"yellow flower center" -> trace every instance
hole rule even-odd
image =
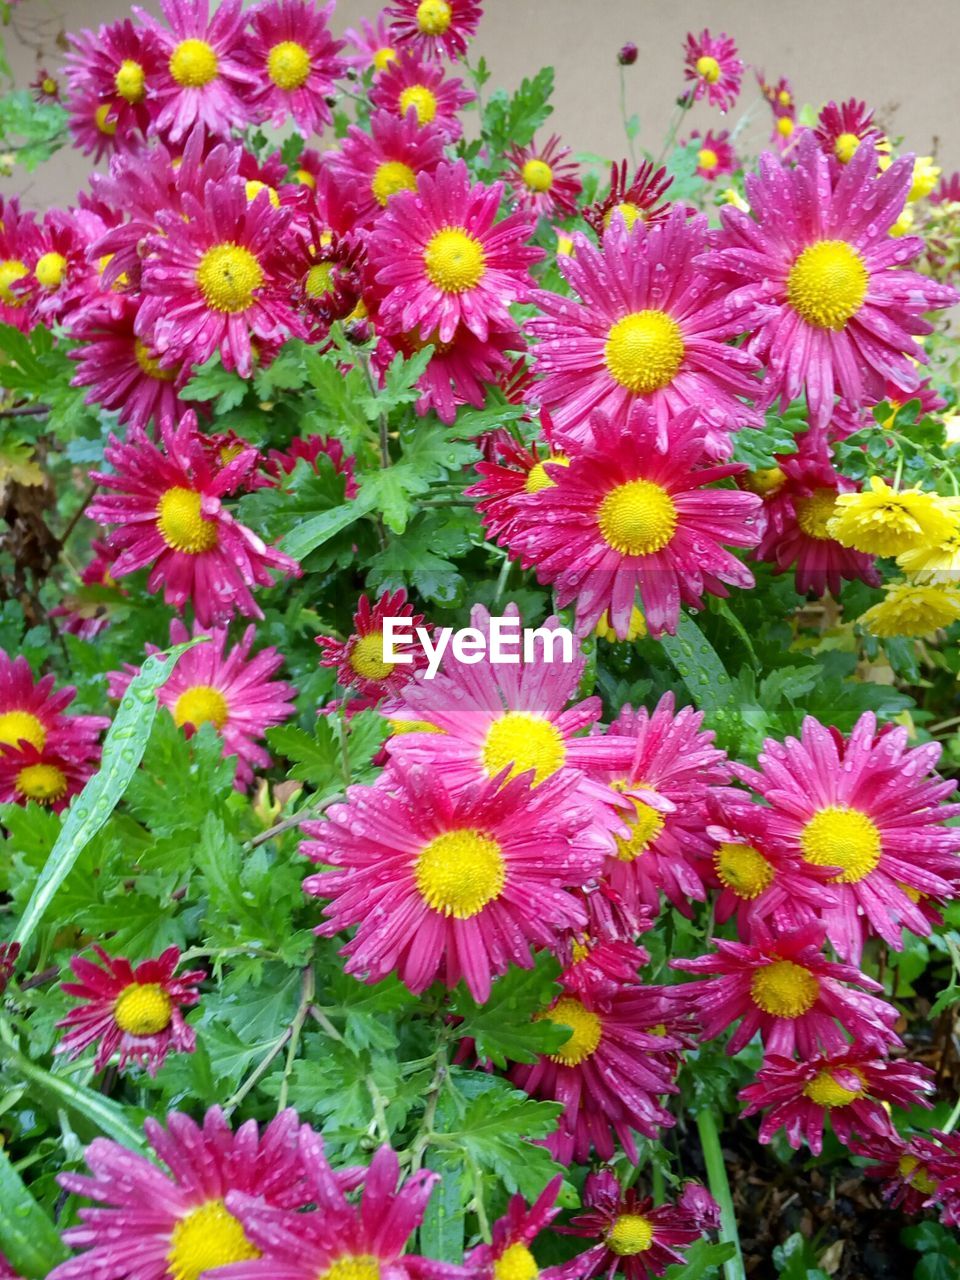
[[[486,265],[485,253],[481,242],[461,227],[450,227],[437,232],[429,241],[424,252],[424,260],[427,276],[436,287],[447,293],[460,293],[475,287],[484,276]]]
[[[163,368],[158,358],[152,354],[147,346],[138,337],[134,344],[134,353],[137,364],[144,374],[156,380],[167,382],[173,381],[176,377],[177,371],[173,368]]]
[[[111,104],[106,103],[98,106],[94,113],[94,121],[97,128],[100,132],[107,136],[115,136],[117,129],[117,121],[108,117],[111,109]]]
[[[227,1211],[222,1200],[212,1200],[195,1209],[177,1223],[171,1234],[169,1251],[167,1255],[168,1273],[173,1280],[198,1280],[201,1275],[232,1263],[258,1259],[261,1254],[248,1240],[239,1221]]]
[[[390,719],[387,721],[391,735],[396,735],[416,732],[439,733],[445,732],[435,725],[423,720]]]
[[[9,306],[16,307],[23,306],[24,298],[13,293],[10,286],[30,273],[24,262],[18,259],[7,259],[0,262],[0,299]]]
[[[290,91],[300,88],[307,80],[311,71],[311,61],[309,51],[297,42],[285,41],[275,45],[270,49],[267,61],[268,74],[273,83],[283,90]]]
[[[531,190],[535,192],[544,192],[549,191],[553,183],[553,172],[551,167],[541,159],[531,158],[523,165],[521,173],[524,184]]]
[[[607,1245],[618,1256],[633,1256],[648,1250],[653,1243],[654,1237],[653,1227],[649,1220],[641,1215],[628,1213],[619,1215],[607,1235]]]
[[[413,170],[406,164],[394,161],[381,163],[375,171],[371,184],[372,193],[379,204],[385,206],[390,198],[398,192],[416,189],[416,176]]]
[[[489,903],[498,898],[504,888],[506,869],[502,851],[497,841],[475,829],[467,828],[444,833],[436,837],[422,849],[416,860],[414,875],[417,888],[426,903],[441,914],[459,919],[468,919],[478,914]]]
[[[787,279],[787,298],[794,310],[808,323],[816,327],[839,331],[858,313],[864,301],[869,284],[869,275],[860,252],[844,240],[822,240],[811,245],[802,251],[792,266]]]
[[[57,80],[50,76],[43,78],[42,85],[43,92],[50,96],[54,96],[58,92],[59,86]]]
[[[435,119],[438,108],[438,102],[434,93],[427,86],[420,84],[415,84],[405,88],[401,93],[399,100],[399,111],[401,116],[405,117],[411,107],[415,110],[418,123],[422,126],[431,123]]]
[[[15,710],[0,715],[0,744],[16,747],[21,740],[27,741],[39,751],[43,749],[46,739],[46,730],[42,722],[30,712]]]
[[[774,869],[763,855],[753,846],[733,843],[722,843],[713,855],[716,872],[722,884],[733,891],[738,897],[751,900],[759,896],[774,880]]]
[[[508,711],[490,725],[483,745],[481,757],[484,769],[489,777],[494,777],[511,764],[508,779],[533,769],[535,786],[564,766],[566,755],[565,743],[561,733],[549,720],[523,711]]]
[[[185,690],[178,698],[174,708],[174,719],[179,728],[188,723],[198,728],[205,723],[212,723],[217,730],[222,730],[229,717],[229,706],[222,692],[210,685],[196,685]]]
[[[925,1167],[918,1158],[910,1154],[901,1156],[898,1162],[898,1170],[903,1178],[907,1182],[925,1195],[931,1195],[935,1193],[938,1185],[928,1174]]]
[[[157,528],[167,545],[174,550],[190,554],[200,554],[211,550],[217,546],[218,537],[216,522],[203,517],[201,513],[201,496],[196,491],[178,486],[165,490],[157,506]]]
[[[451,5],[445,0],[422,0],[417,9],[416,18],[419,31],[423,34],[429,36],[443,35],[451,25],[452,17]]]
[[[780,116],[776,122],[776,129],[780,136],[787,138],[791,137],[794,131],[795,127],[794,121],[788,116]]]
[[[628,231],[632,229],[636,222],[644,216],[641,208],[632,202],[622,202],[614,206],[604,215],[603,224],[605,228],[609,227],[615,213],[620,214]]]
[[[839,867],[842,871],[832,879],[836,883],[856,883],[871,873],[879,863],[882,850],[880,834],[877,827],[867,815],[856,809],[839,806],[827,806],[816,813],[806,824],[801,834],[801,847],[804,858],[813,865]]]
[[[747,473],[744,482],[746,487],[752,492],[760,496],[766,496],[775,492],[784,484],[786,477],[781,468],[775,466],[770,468],[761,468]]]
[[[842,1107],[863,1096],[865,1092],[863,1088],[852,1090],[839,1084],[829,1071],[824,1070],[818,1073],[816,1077],[806,1084],[803,1091],[804,1095],[818,1105],[829,1108]],[[862,1081],[862,1075],[854,1070],[853,1074]]]
[[[258,259],[247,249],[230,241],[208,249],[202,256],[196,272],[196,279],[207,305],[213,310],[233,314],[245,311],[252,305],[254,291],[263,284],[263,272]]]
[[[308,170],[301,168],[296,171],[295,178],[298,183],[307,187],[312,190],[316,190],[316,180],[313,174]]]
[[[606,495],[599,506],[597,515],[599,530],[608,545],[622,555],[631,556],[648,555],[660,550],[672,540],[677,524],[677,512],[670,495],[658,485],[650,481],[639,479],[619,485]]]
[[[703,55],[697,59],[696,66],[696,70],[698,75],[709,84],[714,84],[720,79],[721,69],[718,61],[710,55]]]
[[[142,101],[146,94],[145,73],[141,64],[131,59],[124,59],[115,75],[115,86],[119,95],[130,104],[136,104]]]
[[[719,163],[719,158],[717,154],[713,149],[708,148],[704,148],[698,151],[698,166],[705,169],[713,169],[717,167]]]
[[[599,1046],[602,1036],[602,1024],[598,1015],[588,1009],[578,1000],[572,997],[561,997],[551,1008],[535,1016],[535,1020],[544,1019],[571,1030],[570,1038],[549,1056],[551,1061],[569,1067],[576,1066],[592,1055]]]
[[[371,1255],[338,1258],[332,1265],[319,1276],[317,1280],[380,1280],[381,1272],[379,1260]]]
[[[35,277],[42,287],[53,290],[59,287],[65,277],[67,266],[67,259],[58,252],[52,251],[41,256],[35,267]]]
[[[372,63],[375,70],[379,72],[384,70],[390,63],[396,60],[397,56],[396,52],[393,48],[387,47],[382,47],[374,52],[372,59]]]
[[[248,203],[251,203],[261,191],[267,191],[269,201],[274,208],[280,208],[280,197],[278,192],[267,184],[259,180],[248,180],[245,184],[245,191]]]
[[[618,860],[632,862],[646,850],[664,828],[664,817],[659,811],[641,800],[630,797],[636,813],[625,820],[631,834],[627,837],[615,836]],[[616,790],[623,790],[625,784],[614,784]],[[633,785],[643,787],[643,783]],[[654,789],[647,786],[648,791]]]
[[[166,1029],[170,1024],[173,1007],[170,997],[160,984],[134,982],[129,985],[118,998],[114,1007],[114,1020],[119,1028],[129,1034],[141,1037],[154,1035]]]
[[[756,971],[751,982],[751,996],[755,1004],[766,1013],[776,1017],[794,1019],[808,1012],[816,1002],[821,987],[816,976],[804,967],[788,960],[776,960]]]
[[[493,1265],[493,1280],[537,1280],[539,1272],[536,1262],[530,1251],[524,1244],[517,1242],[507,1247]]]
[[[67,792],[67,779],[60,769],[50,764],[36,763],[23,767],[17,775],[16,788],[21,794],[41,804],[53,803],[60,800]]]
[[[834,154],[841,163],[846,164],[851,160],[859,147],[861,140],[856,134],[849,132],[842,132],[836,139],[834,145]]]
[[[809,497],[796,499],[794,504],[797,521],[802,531],[811,538],[818,540],[831,540],[828,530],[828,523],[835,513],[837,492],[828,488],[819,488]]]
[[[544,461],[566,467],[570,466],[570,459],[561,454],[555,454],[542,461],[535,463],[528,473],[524,483],[524,489],[527,494],[534,494],[544,489],[555,486],[555,482],[547,473],[544,465]]]
[[[310,268],[306,276],[304,286],[306,293],[313,298],[319,298],[330,292],[333,284],[333,269],[331,263],[319,263]]]
[[[356,674],[368,680],[384,680],[392,673],[395,664],[384,662],[383,653],[383,633],[376,631],[358,638],[349,655],[349,663]]]
[[[183,41],[174,49],[169,61],[169,69],[174,80],[184,88],[197,88],[202,87],[214,80],[218,73],[218,60],[214,49],[206,42],[199,39],[191,38]]]
[[[685,354],[684,344],[679,324],[660,310],[644,310],[624,316],[611,327],[605,346],[605,364],[613,378],[621,385],[636,394],[647,394],[669,385],[679,370]]]

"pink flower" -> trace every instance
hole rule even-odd
[[[688,145],[696,141],[698,145],[696,173],[706,181],[714,181],[723,174],[733,173],[737,167],[737,158],[730,140],[729,132],[725,129],[715,134],[711,129],[702,138],[697,130],[691,133]]]
[[[406,332],[418,327],[424,341],[434,334],[442,342],[450,341],[461,322],[483,342],[492,328],[515,334],[517,327],[507,307],[512,302],[529,300],[532,284],[527,268],[543,257],[543,250],[526,243],[533,229],[526,217],[518,212],[496,222],[503,186],[473,183],[463,160],[452,165],[441,164],[434,175],[420,174],[416,192],[398,192],[370,235],[369,252],[377,283],[386,289],[381,311],[385,323]]]
[[[864,1169],[868,1176],[882,1180],[881,1193],[890,1206],[908,1214],[915,1214],[925,1207],[938,1201],[940,1192],[940,1165],[943,1158],[943,1149],[932,1137],[938,1136],[934,1130],[931,1137],[915,1136],[905,1139],[896,1134],[870,1134],[850,1142],[852,1153],[875,1162]]]
[[[208,0],[161,0],[161,8],[168,27],[134,5],[133,13],[156,37],[164,62],[155,90],[156,106],[152,129],[176,142],[185,136],[198,121],[214,136],[228,137],[233,128],[243,129],[250,122],[250,112],[244,100],[257,85],[259,77],[243,64],[242,52],[246,39],[246,16],[242,10],[242,0],[220,0],[210,18]]]
[[[355,125],[351,126],[337,149],[326,153],[326,162],[336,189],[348,190],[354,204],[356,222],[361,225],[378,224],[379,216],[401,192],[416,191],[418,176],[423,173],[434,173],[444,158],[444,138],[435,126],[420,126],[411,115],[400,119],[382,110],[371,115],[369,132]]]
[[[199,623],[204,627],[228,620],[237,612],[254,618],[262,615],[251,594],[251,587],[272,585],[271,570],[299,577],[300,567],[290,557],[266,545],[253,531],[236,521],[221,501],[239,488],[258,459],[257,451],[249,448],[215,473],[198,434],[195,414],[187,412],[176,429],[160,428],[161,449],[143,432],[132,430],[123,444],[112,435],[104,456],[114,471],[94,474],[98,484],[110,492],[93,499],[87,514],[91,519],[117,527],[108,535],[107,545],[115,557],[111,572],[116,579],[151,565],[147,588],[152,593],[163,585],[165,601],[181,610],[191,600]]]
[[[50,616],[62,619],[59,625],[62,631],[77,635],[85,640],[92,640],[111,624],[111,611],[115,605],[122,605],[126,593],[115,584],[110,572],[112,560],[108,549],[104,543],[95,539],[91,544],[92,557],[81,572],[81,587],[78,593],[65,595],[61,604],[50,610]],[[99,589],[96,595],[83,593],[86,586]],[[101,592],[113,592],[113,598],[106,598]]]
[[[942,804],[956,786],[932,773],[942,748],[935,742],[908,750],[906,728],[890,725],[878,734],[873,712],[862,715],[847,738],[809,716],[804,719],[800,740],[789,738],[782,744],[768,738],[759,756],[760,771],[735,764],[735,775],[756,789],[770,809],[770,836],[812,864],[837,869],[832,882],[838,905],[823,907],[822,916],[829,939],[842,959],[858,962],[866,934],[876,933],[895,949],[901,949],[903,927],[923,936],[930,933],[929,921],[916,902],[921,894],[943,899],[955,896],[960,867],[960,829],[946,824],[960,812],[960,806]]]
[[[573,153],[570,147],[562,145],[559,135],[553,134],[539,149],[534,142],[522,147],[514,146],[507,154],[509,165],[505,175],[507,186],[512,192],[516,206],[539,216],[565,218],[576,213],[577,199],[583,187],[578,176],[579,164],[575,161],[567,158]]]
[[[627,182],[628,162],[624,159],[619,165],[615,162],[611,164],[609,189],[607,195],[581,210],[584,219],[600,237],[616,216],[622,221],[626,230],[630,232],[638,221],[651,225],[664,220],[673,206],[662,198],[673,181],[664,167],[655,167],[651,161],[644,161],[637,168],[631,181]]]
[[[467,38],[475,33],[482,11],[477,0],[398,0],[386,8],[384,12],[391,20],[390,28],[396,47],[411,48],[420,56],[428,58],[441,58],[445,56],[451,60],[462,58],[467,50]]]
[[[759,1031],[767,1052],[809,1058],[821,1047],[827,1054],[847,1051],[848,1037],[882,1053],[899,1040],[893,1028],[899,1014],[895,1008],[868,992],[882,991],[882,986],[853,967],[828,960],[823,953],[824,933],[816,924],[774,936],[758,923],[752,945],[715,938],[716,953],[671,962],[671,967],[712,976],[686,990],[695,1001],[705,1038],[711,1039],[729,1030],[738,1019],[743,1019],[726,1046],[728,1054],[738,1053]]]
[[[852,98],[841,104],[831,100],[820,112],[814,133],[820,147],[826,155],[843,165],[848,164],[862,142],[866,142],[875,147],[882,139],[882,131],[873,124],[874,112],[863,102]]]
[[[621,425],[638,402],[650,407],[662,432],[669,417],[694,406],[708,428],[707,442],[712,457],[729,457],[733,449],[729,433],[763,421],[740,398],[755,398],[761,386],[754,376],[758,362],[727,341],[744,330],[745,307],[731,305],[722,288],[706,284],[692,262],[707,246],[707,224],[703,215],[691,219],[677,207],[665,222],[655,226],[636,226],[630,233],[618,222],[604,233],[601,248],[593,247],[582,237],[575,237],[575,254],[559,258],[559,268],[581,301],[541,290],[535,298],[543,314],[528,321],[536,370],[543,377],[533,388],[531,397],[550,411],[559,434],[582,444],[588,434],[588,416],[598,409]]]
[[[551,946],[561,930],[586,923],[585,912],[569,889],[581,887],[600,867],[600,856],[590,828],[590,811],[576,798],[577,775],[558,775],[534,787],[529,776],[506,781],[503,775],[454,796],[431,769],[395,762],[376,785],[348,787],[346,804],[332,806],[324,822],[303,824],[309,839],[301,848],[313,861],[339,868],[308,877],[303,886],[310,895],[330,899],[317,932],[329,936],[355,925],[356,934],[341,950],[349,959],[345,969],[375,983],[393,971],[416,994],[438,979],[453,988],[463,978],[476,1001],[489,998],[492,978],[513,965],[532,967],[531,947]]]
[[[66,709],[76,696],[76,688],[68,685],[55,692],[55,676],[46,675],[35,681],[27,660],[21,654],[12,659],[0,648],[0,745],[15,748],[30,746],[39,751],[47,748],[67,759],[82,763],[99,754],[99,734],[110,725],[109,719],[101,716],[67,714]]]
[[[28,295],[26,291],[32,265],[39,254],[40,232],[33,212],[20,210],[18,197],[7,198],[0,197],[0,321],[24,332],[34,327],[33,309],[28,306]]]
[[[423,127],[432,126],[441,134],[445,142],[454,142],[462,136],[463,127],[458,115],[462,108],[475,100],[476,95],[465,88],[462,79],[446,77],[443,68],[435,62],[424,62],[408,50],[401,50],[398,57],[391,59],[376,78],[369,92],[371,104],[404,120],[412,113],[416,124]]]
[[[165,60],[156,37],[151,30],[137,27],[129,18],[107,25],[101,25],[96,32],[85,30],[67,36],[71,49],[67,57],[66,73],[70,88],[69,103],[73,117],[71,125],[81,147],[86,153],[97,148],[91,144],[97,136],[111,138],[115,147],[129,149],[142,144],[150,125],[153,93],[163,72]],[[93,134],[90,129],[89,104],[97,101]]]
[[[757,540],[756,520],[761,500],[753,494],[702,487],[737,473],[741,468],[735,464],[702,466],[706,460],[706,430],[695,409],[686,410],[658,426],[652,411],[638,404],[626,425],[617,426],[599,414],[592,415],[592,438],[564,469],[554,468],[554,484],[530,496],[505,540],[525,566],[535,566],[541,583],[555,583],[557,605],[562,608],[575,599],[577,634],[587,634],[606,611],[617,636],[626,637],[639,591],[643,615],[652,636],[676,632],[681,601],[702,609],[704,592],[726,596],[725,583],[749,589],[754,583],[751,572],[721,544],[752,546]]]
[[[355,55],[345,56],[346,62],[362,71],[371,70],[376,73],[380,73],[399,56],[393,45],[393,40],[386,14],[382,11],[373,22],[366,18],[360,18],[360,31],[350,27],[344,31],[344,38],[359,52]]]
[[[261,0],[250,15],[251,32],[243,47],[243,62],[256,73],[259,84],[246,100],[255,116],[280,128],[290,116],[303,137],[321,133],[333,118],[327,99],[334,91],[334,82],[346,71],[346,62],[338,56],[345,42],[333,38],[327,27],[334,8],[333,0],[320,7],[312,0]]]
[[[539,1269],[529,1247],[539,1233],[548,1227],[559,1211],[555,1203],[562,1184],[562,1177],[558,1175],[549,1182],[535,1202],[529,1209],[521,1195],[513,1195],[508,1203],[507,1214],[493,1223],[490,1244],[482,1243],[475,1246],[468,1252],[465,1260],[473,1280],[508,1280],[511,1275],[532,1280],[558,1280],[555,1268]]]
[[[725,112],[735,103],[739,95],[743,71],[743,64],[734,41],[724,33],[715,37],[705,28],[698,37],[688,32],[685,43],[685,79],[693,84],[689,94],[695,102],[706,96],[710,104]]]
[[[886,1109],[891,1105],[906,1108],[932,1105],[922,1096],[933,1091],[933,1071],[917,1063],[890,1061],[869,1050],[855,1046],[839,1053],[820,1055],[801,1061],[772,1054],[766,1057],[754,1083],[741,1090],[739,1096],[746,1104],[742,1117],[765,1112],[759,1131],[759,1142],[768,1144],[782,1127],[790,1146],[797,1150],[805,1140],[815,1156],[822,1152],[824,1122],[828,1117],[838,1139],[849,1146],[854,1132],[864,1137],[897,1135]]]
[[[416,614],[403,589],[385,593],[371,606],[367,596],[360,596],[353,618],[353,631],[346,641],[326,636],[316,636],[316,643],[322,648],[321,666],[337,668],[338,683],[345,689],[357,689],[362,696],[378,700],[388,695],[399,695],[411,679],[427,665],[426,655],[416,635],[416,628],[424,624],[424,614]],[[389,663],[384,660],[384,637],[383,622],[385,618],[404,619],[412,638],[409,642],[394,641],[394,650],[410,660],[400,663]]]
[[[197,987],[207,975],[202,969],[174,976],[180,962],[180,950],[173,945],[158,958],[146,960],[134,968],[125,957],[110,957],[100,946],[92,946],[103,967],[78,955],[73,957],[70,965],[78,981],[62,983],[64,992],[84,1002],[56,1025],[67,1029],[56,1050],[75,1060],[90,1045],[97,1044],[94,1071],[100,1071],[119,1053],[118,1069],[122,1071],[130,1061],[146,1068],[151,1076],[156,1074],[169,1052],[193,1053],[196,1043],[195,1032],[184,1022],[182,1010],[196,1005],[200,999]]]
[[[30,801],[59,813],[65,809],[73,796],[79,793],[97,770],[99,763],[100,749],[95,746],[84,760],[61,754],[60,750],[49,745],[39,749],[29,742],[22,742],[18,748],[0,744],[0,803],[14,803],[26,806]]]
[[[767,365],[763,404],[787,404],[806,393],[812,428],[822,431],[830,421],[837,391],[851,404],[881,400],[887,378],[909,391],[919,384],[914,361],[927,361],[914,337],[931,332],[924,311],[953,304],[957,296],[952,289],[902,267],[923,248],[919,237],[892,238],[888,233],[903,207],[913,174],[911,157],[902,157],[877,177],[875,151],[869,144],[860,147],[832,185],[830,163],[810,137],[797,144],[795,167],[786,169],[772,154],[761,157],[759,173],[745,178],[750,215],[727,205],[721,212],[726,238],[698,261],[703,270],[717,274],[733,291],[729,305],[753,307],[745,326],[756,330],[747,347]]]
[[[543,438],[527,445],[517,440],[504,428],[489,436],[484,459],[474,467],[481,479],[464,491],[466,496],[478,499],[475,504],[482,517],[487,538],[501,543],[528,496],[554,484],[557,468],[569,466],[569,458],[554,445],[552,420],[545,409],[540,416]]]

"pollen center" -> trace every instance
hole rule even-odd
[[[434,36],[443,35],[451,25],[452,17],[452,9],[448,0],[421,0],[416,12],[416,19],[419,30],[423,35]]]
[[[106,136],[114,136],[117,131],[117,123],[116,119],[110,117],[111,103],[104,103],[97,107],[94,113],[94,122],[98,130]]]
[[[714,853],[713,857],[716,874],[723,885],[731,890],[740,898],[751,900],[759,896],[773,881],[774,871],[767,859],[753,846],[734,843],[722,843]]]
[[[205,723],[212,723],[217,730],[221,730],[227,722],[229,711],[227,700],[221,692],[213,686],[199,684],[186,689],[178,698],[174,708],[174,719],[179,728],[188,723],[198,728]]]
[[[14,710],[0,715],[0,744],[16,747],[20,741],[27,741],[39,751],[43,749],[46,739],[46,729],[42,722],[34,715],[25,711]]]
[[[511,764],[508,779],[533,769],[535,786],[564,766],[566,755],[564,739],[558,729],[548,720],[523,711],[508,711],[490,725],[482,749],[482,763],[488,777],[494,777]]]
[[[396,52],[392,47],[385,46],[376,50],[372,57],[372,64],[375,70],[379,72],[383,71],[390,63],[396,60],[397,56]]]
[[[171,1234],[169,1251],[167,1255],[168,1273],[172,1280],[198,1280],[201,1275],[232,1263],[258,1259],[262,1255],[248,1240],[239,1221],[228,1212],[222,1200],[211,1200],[195,1209],[177,1223]]]
[[[507,1247],[493,1265],[493,1280],[537,1280],[540,1273],[535,1260],[529,1249],[522,1242],[517,1242]]]
[[[416,175],[409,166],[401,162],[392,161],[380,164],[375,171],[371,184],[372,193],[379,204],[385,207],[390,197],[400,191],[416,189]]]
[[[447,293],[460,293],[475,287],[484,276],[486,265],[485,255],[482,243],[463,228],[452,227],[443,229],[432,236],[424,251],[424,260],[427,276],[436,287]]]
[[[829,488],[818,488],[811,496],[796,499],[794,505],[797,522],[803,532],[809,537],[816,540],[832,540],[828,530],[828,523],[835,514],[837,492]]]
[[[143,67],[137,61],[130,59],[124,59],[115,75],[115,86],[119,95],[130,104],[137,104],[142,101],[146,93],[145,75]]]
[[[612,377],[622,386],[636,394],[647,394],[669,385],[679,371],[685,351],[680,327],[670,316],[659,310],[644,310],[623,316],[610,329],[605,346],[605,363]]]
[[[176,486],[165,491],[160,498],[157,509],[157,527],[166,544],[174,550],[190,554],[200,554],[216,548],[218,539],[216,522],[203,517],[201,513],[201,497],[198,492],[184,487]]]
[[[267,62],[268,73],[273,83],[283,90],[291,91],[302,87],[309,77],[311,70],[311,61],[309,52],[305,47],[295,41],[284,41],[273,46],[269,52]]]
[[[459,919],[469,919],[476,915],[489,903],[498,898],[504,887],[506,872],[504,859],[499,842],[475,829],[466,828],[440,834],[424,847],[417,858],[414,871],[417,889],[426,903],[441,914]]]
[[[349,663],[355,673],[365,679],[376,681],[385,679],[391,675],[395,665],[384,661],[383,654],[384,638],[382,632],[376,631],[358,638],[349,655]]]
[[[721,69],[718,61],[710,55],[703,55],[697,59],[696,66],[697,74],[709,84],[714,84],[720,79]]]
[[[553,183],[553,172],[550,166],[542,160],[537,158],[531,158],[523,165],[521,173],[524,184],[532,191],[539,193],[549,191]]]
[[[7,259],[0,262],[0,298],[8,305],[14,307],[23,306],[24,298],[12,292],[11,285],[29,274],[28,268],[23,261],[16,259]]]
[[[865,1095],[862,1088],[852,1090],[839,1084],[829,1071],[823,1070],[806,1084],[803,1091],[804,1095],[817,1105],[829,1108],[842,1107]]]
[[[557,1025],[570,1028],[572,1033],[569,1039],[550,1055],[550,1060],[563,1066],[576,1066],[593,1054],[599,1045],[602,1037],[602,1024],[598,1015],[585,1007],[580,1001],[572,997],[561,997],[551,1008],[536,1016],[536,1020],[545,1019]]]
[[[321,298],[333,289],[334,281],[333,266],[329,263],[325,262],[312,266],[305,277],[304,286],[307,295],[312,298]]]
[[[709,170],[716,168],[720,162],[717,154],[712,148],[703,148],[698,151],[697,159],[699,167]]]
[[[859,251],[843,240],[822,240],[807,247],[796,259],[787,277],[787,299],[796,312],[808,323],[819,328],[841,331],[850,319],[858,313],[864,301],[869,283],[869,274]]]
[[[816,1002],[820,989],[819,981],[808,969],[789,960],[775,960],[755,972],[751,982],[751,996],[755,1004],[766,1013],[776,1017],[794,1019],[808,1012]]]
[[[64,279],[68,265],[66,257],[56,251],[52,251],[41,255],[35,267],[35,277],[42,287],[52,290],[58,288]]]
[[[317,1280],[380,1280],[381,1274],[380,1261],[372,1255],[360,1255],[362,1256],[341,1257],[319,1276]]]
[[[145,375],[153,379],[165,382],[174,381],[177,375],[177,370],[173,368],[163,368],[158,358],[152,354],[147,346],[139,338],[134,341],[134,356],[138,366]]]
[[[633,202],[620,202],[607,211],[603,218],[603,224],[605,228],[609,227],[614,215],[618,214],[622,217],[626,230],[631,230],[637,221],[643,219],[643,210]]]
[[[231,242],[215,245],[204,253],[196,270],[196,279],[207,305],[214,310],[232,314],[244,311],[252,305],[254,291],[263,284],[263,271],[257,258],[248,249]]]
[[[120,1029],[129,1034],[142,1037],[154,1035],[166,1029],[170,1024],[173,1006],[170,997],[160,984],[135,982],[126,987],[117,1000],[113,1013],[115,1023]]]
[[[600,504],[597,515],[599,530],[608,545],[622,555],[630,556],[649,555],[665,547],[673,537],[677,522],[676,508],[669,494],[656,483],[639,479],[624,483],[610,491]]]
[[[184,88],[197,88],[202,87],[214,80],[218,73],[218,60],[214,49],[205,41],[193,37],[183,41],[174,49],[169,61],[169,70],[174,80]]]
[[[841,163],[847,164],[853,157],[860,145],[860,139],[855,133],[843,132],[837,136],[834,145],[834,154]]]
[[[554,487],[556,482],[546,472],[544,461],[565,467],[570,466],[570,459],[557,453],[542,461],[535,463],[528,473],[524,483],[524,489],[527,494],[534,494],[546,488]]]
[[[415,110],[418,124],[422,126],[433,122],[436,116],[438,108],[437,98],[430,88],[421,84],[416,84],[406,87],[401,93],[399,99],[399,112],[402,117],[406,116],[411,107]]]
[[[42,805],[57,802],[67,793],[67,779],[63,772],[55,766],[43,763],[36,763],[23,767],[17,775],[16,791]]]
[[[618,860],[632,862],[645,851],[662,830],[664,825],[664,817],[659,811],[641,800],[630,797],[636,813],[625,820],[630,832],[628,837],[615,836]]]
[[[872,872],[879,863],[882,850],[880,834],[875,824],[867,815],[856,809],[839,806],[827,806],[814,814],[804,827],[800,839],[802,852],[805,859],[814,865],[840,868],[840,872],[833,880],[837,883],[857,883]]]
[[[654,1235],[652,1224],[642,1215],[628,1213],[619,1215],[607,1235],[607,1243],[612,1252],[620,1256],[633,1256],[648,1250],[652,1246]]]

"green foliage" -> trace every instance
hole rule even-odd
[[[536,131],[552,112],[550,100],[554,85],[554,72],[552,67],[545,67],[532,78],[524,78],[517,92],[512,97],[503,90],[497,90],[490,96],[483,114],[483,135],[492,156],[499,157],[512,145],[523,146],[530,142]]]
[[[29,90],[18,90],[0,95],[0,150],[14,155],[17,163],[29,172],[48,159],[67,141],[67,112],[59,103],[52,101],[38,101]]]
[[[0,1249],[8,1261],[25,1280],[42,1280],[54,1266],[65,1258],[67,1253],[52,1222],[27,1190],[5,1152],[0,1149]]]

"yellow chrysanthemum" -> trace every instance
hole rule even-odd
[[[940,543],[948,537],[952,529],[952,518],[938,495],[916,489],[894,490],[877,476],[871,478],[869,488],[861,492],[838,494],[835,514],[826,528],[830,536],[843,545],[865,553],[883,556],[895,556],[920,546]]]
[[[907,197],[908,202],[913,202],[928,196],[936,186],[941,174],[941,168],[935,164],[931,156],[920,156],[915,159],[914,164],[911,187]]]
[[[732,187],[726,189],[721,193],[724,203],[732,205],[741,211],[746,213],[750,211],[750,207],[746,200]]]
[[[914,637],[927,635],[939,628],[948,626],[960,617],[960,590],[951,587],[924,585],[900,581],[885,585],[886,598],[866,611],[858,621],[876,637]]]
[[[915,215],[913,209],[908,205],[906,205],[890,229],[889,235],[896,237],[901,237],[911,232],[915,222]]]
[[[960,497],[947,497],[940,501],[951,522],[951,530],[945,538],[937,543],[925,544],[900,554],[897,558],[897,565],[914,580],[921,583],[960,582]]]

